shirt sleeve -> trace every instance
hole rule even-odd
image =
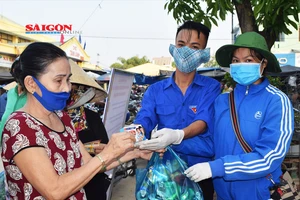
[[[141,124],[143,127],[145,131],[145,134],[148,139],[150,138],[150,134],[153,129],[154,129],[158,122],[155,111],[155,96],[156,92],[154,90],[152,86],[149,86],[147,90],[144,95],[141,105],[141,108],[139,112],[138,112],[134,121],[135,124]]]
[[[190,138],[185,139],[178,145],[172,145],[172,148],[177,152],[179,152],[186,155],[197,156],[201,157],[212,158],[214,155],[213,142],[212,135],[208,132],[204,133],[206,134],[200,134]]]
[[[246,180],[258,178],[265,176],[273,172],[280,167],[289,148],[292,137],[294,126],[294,118],[292,106],[287,96],[279,92],[278,94],[279,98],[274,98],[275,100],[270,101],[266,113],[266,117],[260,128],[261,132],[260,137],[255,143],[250,153],[245,153],[234,155],[228,155],[210,162],[213,177],[222,177],[226,180],[232,181],[235,180]]]
[[[214,110],[214,102],[217,97],[220,93],[221,91],[219,82],[218,82],[214,80],[210,82],[207,82],[207,88],[206,92],[205,90],[206,94],[202,96],[205,97],[200,101],[197,107],[197,108],[201,108],[197,110],[197,114],[195,117],[194,121],[201,120],[205,122],[206,122],[207,126],[210,130],[210,132],[213,132],[214,120],[213,122]]]
[[[31,120],[27,118],[22,114],[24,113],[13,113],[9,119],[8,120],[4,127],[3,134],[3,154],[6,155],[6,159],[12,161],[13,157],[18,153],[24,149],[29,147],[38,146],[42,146],[37,144],[37,135],[41,134],[41,131],[37,125]]]

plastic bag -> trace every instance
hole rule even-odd
[[[0,199],[9,199],[8,187],[7,186],[6,182],[5,171],[1,171],[3,172],[0,172]]]
[[[159,158],[159,153],[154,152],[146,168],[138,169],[136,171],[136,199],[139,200],[203,200],[202,191],[198,184],[192,181],[187,177],[185,176],[184,172],[187,167],[186,163],[178,157],[178,155],[169,147],[167,147],[167,150],[164,154],[163,158]]]

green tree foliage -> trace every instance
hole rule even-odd
[[[225,74],[223,79],[224,83],[226,83],[228,87],[230,87],[234,88],[236,84],[236,83],[231,76],[230,73],[226,72],[226,74]]]
[[[214,56],[211,56],[210,60],[202,66],[208,68],[216,67],[220,67],[217,62]]]
[[[285,92],[283,86],[284,88],[284,83],[282,79],[281,81],[281,78],[277,76],[267,76],[268,79],[270,83],[271,84],[281,90]]]
[[[168,13],[172,12],[174,19],[179,23],[188,20],[192,20],[204,23],[206,26],[211,27],[213,23],[216,27],[218,25],[217,20],[225,20],[228,13],[235,13],[237,14],[242,33],[252,31],[257,32],[264,36],[268,44],[270,50],[280,33],[290,34],[292,33],[287,26],[291,26],[298,30],[300,7],[300,0],[167,0],[164,8],[168,10]]]
[[[118,57],[118,61],[120,62],[116,62],[111,65],[110,68],[122,69],[126,69],[143,64],[148,63],[150,62],[148,58],[145,56],[144,56],[141,58],[137,57],[139,56],[136,56],[132,57],[128,59],[126,59],[122,57]]]
[[[171,66],[174,68],[176,68],[176,64],[173,60]]]

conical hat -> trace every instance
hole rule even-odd
[[[95,97],[89,102],[97,102],[102,100],[106,98],[107,96],[107,92],[92,78],[80,67],[76,64],[73,60],[69,59],[69,64],[70,62],[72,76],[70,78],[71,83],[79,84],[88,86],[92,87],[96,89],[96,93]]]
[[[13,88],[17,85],[17,82],[14,81],[4,86],[3,89],[7,90],[7,91]]]

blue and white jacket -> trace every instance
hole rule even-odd
[[[289,148],[294,128],[294,115],[291,103],[287,96],[281,91],[270,84],[266,77],[261,84],[247,86],[237,85],[234,91],[236,111],[237,112],[241,133],[245,140],[252,147],[252,152],[245,153],[239,143],[233,130],[230,116],[229,103],[229,93],[222,94],[215,100],[215,124],[214,128],[215,160],[209,162],[212,172],[214,186],[218,196],[218,200],[237,199],[249,200],[260,199],[265,200],[270,198],[269,187],[273,185],[270,180],[266,179],[267,175],[272,175],[274,181],[278,183],[281,173],[281,164]]]

